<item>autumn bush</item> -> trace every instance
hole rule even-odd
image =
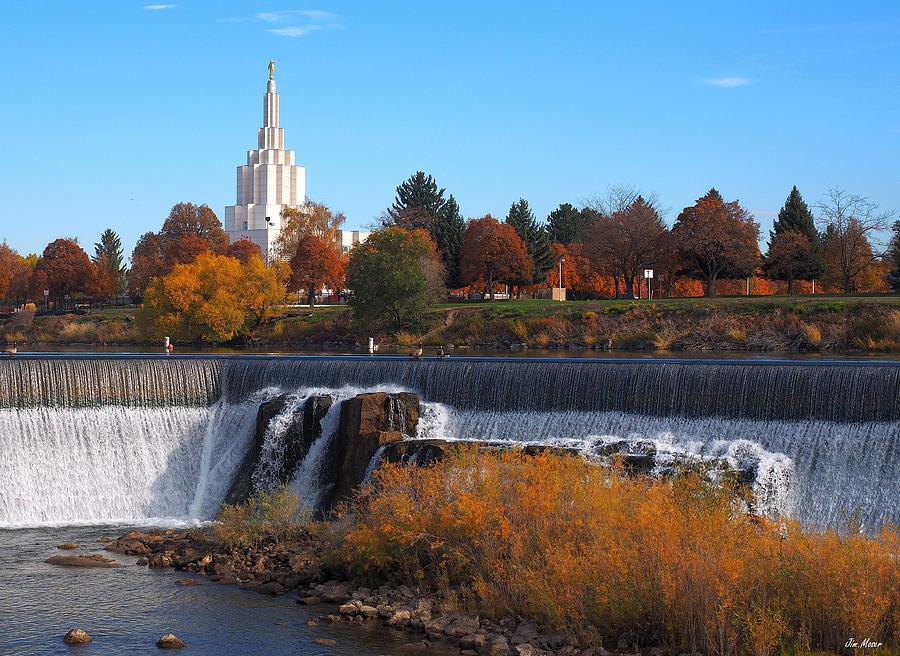
[[[716,656],[809,653],[810,649],[840,651],[849,636],[865,636],[892,646],[900,636],[900,534],[887,527],[877,537],[831,531],[805,531],[794,522],[768,520],[746,514],[734,488],[712,484],[706,477],[690,473],[665,482],[625,477],[619,470],[599,467],[578,458],[549,454],[531,457],[463,451],[431,466],[385,465],[377,471],[372,483],[325,531],[334,565],[346,568],[350,574],[378,581],[417,583],[451,591],[453,597],[494,618],[511,615],[532,618],[548,630],[566,630],[588,645],[627,637],[642,646],[662,645],[673,653],[698,652]]]
[[[873,312],[862,314],[854,319],[848,326],[847,339],[851,346],[865,350],[884,351],[900,350],[900,310],[892,310],[888,312]]]
[[[299,497],[289,491],[285,485],[269,492],[261,491],[242,504],[231,505],[227,504],[223,505],[212,529],[213,535],[218,542],[228,548],[248,548],[255,547],[267,540],[277,543],[296,538],[302,528],[309,520],[311,516],[309,510],[301,506]]]

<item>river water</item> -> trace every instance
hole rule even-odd
[[[0,655],[76,654],[80,656],[120,654],[159,654],[155,641],[165,633],[175,633],[189,645],[182,653],[208,655],[375,656],[381,654],[405,656],[421,651],[409,644],[415,639],[410,634],[356,624],[307,626],[307,622],[329,611],[326,605],[314,609],[296,604],[296,594],[272,597],[195,577],[202,585],[180,586],[175,581],[193,575],[135,566],[136,558],[103,552],[98,536],[124,534],[130,527],[119,525],[0,530]],[[62,553],[56,546],[66,541],[83,545],[76,553],[102,553],[130,566],[116,569],[75,568],[51,565],[44,562],[50,556]],[[90,644],[71,649],[61,640],[69,628],[83,628],[94,638]],[[336,645],[314,645],[315,639],[335,639]],[[443,653],[433,646],[428,653]]]
[[[211,583],[185,587],[174,585],[179,575],[132,566],[116,569],[63,568],[44,563],[64,541],[81,543],[87,553],[102,551],[98,536],[124,533],[130,524],[150,525],[212,519],[252,440],[259,404],[284,393],[292,399],[282,412],[290,412],[311,395],[329,394],[336,401],[322,422],[322,430],[291,484],[309,506],[332,481],[319,480],[326,447],[337,432],[341,400],[366,391],[415,391],[423,401],[418,437],[549,444],[577,449],[589,456],[612,441],[652,447],[659,460],[715,458],[754,473],[754,488],[765,512],[790,515],[814,526],[841,527],[854,516],[868,532],[900,519],[900,367],[896,361],[801,361],[660,359],[503,358],[313,357],[68,354],[0,359],[0,655],[72,653],[61,641],[66,631],[77,626],[94,635],[94,642],[77,650],[79,654],[158,653],[154,643],[163,633],[176,633],[198,654],[403,655],[414,652],[409,636],[355,626],[306,625],[324,610],[299,607],[292,595],[274,598]],[[265,435],[263,453],[278,455],[287,422],[273,421]],[[319,637],[337,640],[334,646],[312,644]]]

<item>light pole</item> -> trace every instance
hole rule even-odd
[[[559,263],[559,301],[562,302],[563,300],[562,292],[563,286],[563,263],[565,262],[565,258],[560,258]]]

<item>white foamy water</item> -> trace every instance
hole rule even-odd
[[[255,416],[255,407],[219,403],[209,407],[125,407],[0,409],[0,526],[18,526],[109,521],[138,521],[154,518],[189,519],[206,515],[191,509],[196,497],[219,498],[248,442]],[[213,447],[204,459],[204,445],[213,442]]]
[[[242,403],[219,402],[207,407],[39,407],[0,410],[0,527],[93,522],[200,521],[214,516],[252,442],[258,405],[288,391],[291,400],[266,430],[257,478],[261,478],[284,450],[284,437],[292,416],[312,395],[330,394],[335,401],[322,421],[322,435],[313,442],[290,485],[307,507],[317,507],[335,481],[324,480],[322,468],[338,426],[341,401],[366,391],[404,391],[399,385],[264,388]],[[652,444],[659,463],[716,458],[756,472],[754,487],[759,509],[823,525],[842,525],[857,509],[865,527],[872,531],[886,521],[900,521],[900,449],[896,448],[900,426],[895,422],[838,423],[822,420],[797,421],[712,418],[657,417],[606,411],[516,411],[460,410],[441,403],[423,402],[418,437],[457,440],[494,440],[575,447],[591,457],[611,441],[623,440]]]

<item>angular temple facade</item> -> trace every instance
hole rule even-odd
[[[281,212],[284,207],[297,207],[305,202],[305,168],[296,165],[294,151],[284,149],[284,130],[279,125],[279,97],[274,79],[270,77],[264,99],[263,127],[258,130],[258,149],[248,151],[246,164],[237,167],[236,204],[225,208],[224,227],[232,242],[246,237],[258,245],[263,255],[269,258],[273,255],[274,244],[281,230]]]

